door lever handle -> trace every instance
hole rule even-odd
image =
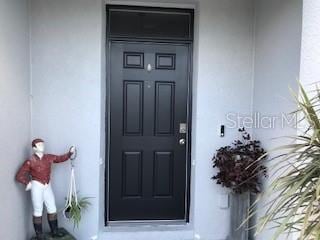
[[[185,145],[186,141],[185,139],[180,139],[179,142],[180,145]]]

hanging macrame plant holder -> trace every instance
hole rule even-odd
[[[76,184],[75,174],[74,165],[74,161],[76,158],[77,154],[76,149],[74,155],[71,159],[70,157],[71,167],[71,171],[70,180],[69,189],[66,201],[64,211],[63,209],[63,214],[65,218],[70,219],[70,211],[72,207],[79,207],[77,208],[81,209],[81,207],[78,201],[77,191]]]
[[[66,219],[73,222],[74,226],[78,228],[81,220],[82,218],[83,211],[87,209],[90,204],[91,206],[90,200],[89,202],[90,197],[79,197],[78,194],[76,186],[75,172],[74,161],[77,155],[77,152],[75,148],[75,151],[73,155],[70,159],[71,165],[71,169],[70,182],[69,189],[66,200],[65,207],[63,210],[63,214]]]

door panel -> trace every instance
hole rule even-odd
[[[187,137],[186,133],[179,133],[180,123],[187,123],[188,85],[188,45],[145,43],[112,42],[111,50],[110,109],[110,142],[109,165],[109,221],[152,220],[186,220],[187,157],[185,144],[179,144],[179,140]],[[148,69],[149,63],[153,69]]]
[[[123,136],[142,136],[143,134],[143,81],[128,81],[126,79],[123,83]]]
[[[173,197],[173,178],[174,180],[173,172],[174,174],[173,167],[173,152],[155,152],[154,159],[154,170],[153,177],[154,177],[153,181],[154,185],[153,188],[154,192],[153,195],[155,197]]]
[[[155,84],[155,115],[154,117],[155,135],[160,136],[158,135],[166,136],[164,135],[170,136],[174,135],[174,110],[175,90],[175,86],[174,82],[160,82],[156,81]]]

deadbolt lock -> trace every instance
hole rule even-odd
[[[179,128],[179,133],[182,134],[186,134],[187,132],[187,124],[185,123],[180,123]]]

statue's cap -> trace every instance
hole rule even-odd
[[[33,140],[32,143],[32,147],[36,147],[36,144],[42,142],[43,142],[45,141],[39,138],[37,138]]]

